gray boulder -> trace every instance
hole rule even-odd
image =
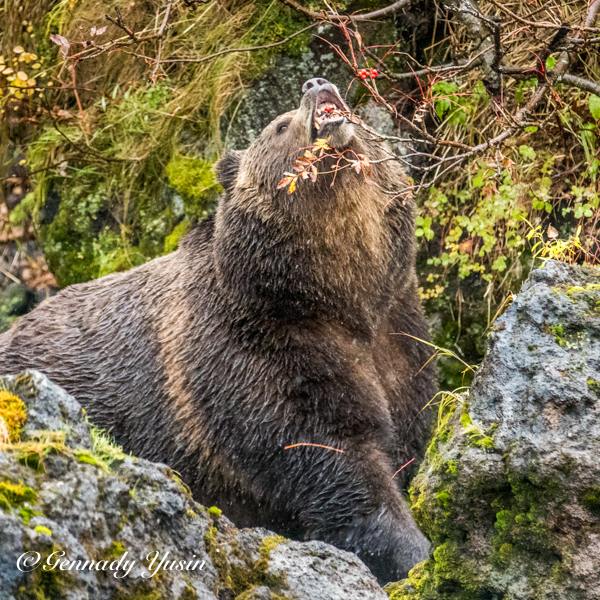
[[[460,599],[563,600],[600,599],[600,269],[548,261],[543,268],[533,272],[507,311],[496,323],[486,357],[468,395],[447,394],[440,402],[437,430],[428,449],[427,456],[412,484],[411,498],[417,519],[435,544],[432,558],[414,568],[408,579],[387,588],[391,599]]]
[[[149,599],[190,600],[365,600],[385,600],[386,596],[366,567],[354,555],[320,542],[296,543],[261,529],[237,529],[216,507],[206,508],[195,502],[186,486],[170,468],[126,455],[102,432],[90,426],[78,402],[39,373],[29,372],[17,376],[0,378],[0,597],[4,600],[36,599],[55,600]]]

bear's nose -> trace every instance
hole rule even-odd
[[[319,88],[330,83],[326,79],[322,78],[311,78],[304,83],[302,87],[302,93],[306,93],[309,90],[315,88],[315,92]]]

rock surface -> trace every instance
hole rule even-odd
[[[576,267],[550,261],[541,269],[534,271],[508,310],[496,323],[485,360],[468,395],[447,395],[440,404],[438,426],[425,460],[413,482],[411,496],[416,517],[436,546],[431,559],[415,567],[406,581],[388,587],[391,599],[456,599],[567,600],[600,598],[600,381],[600,269]]]
[[[18,376],[0,378],[0,597],[4,600],[20,599],[71,600],[123,599],[216,600],[385,600],[386,596],[366,567],[353,555],[320,542],[296,543],[261,529],[238,530],[216,507],[207,508],[195,503],[186,487],[170,468],[124,454],[101,432],[90,427],[78,402],[37,372],[29,372]],[[170,570],[149,563],[154,552],[161,558],[191,563],[189,570]],[[60,570],[57,560],[81,561],[79,571],[66,561]],[[21,561],[21,571],[15,566],[22,553],[29,553]],[[82,561],[96,561],[91,567]]]

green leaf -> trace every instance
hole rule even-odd
[[[549,70],[553,70],[556,65],[557,60],[555,56],[549,56],[546,61],[546,69]]]
[[[526,160],[530,160],[528,161],[534,160],[536,156],[536,152],[535,151],[531,146],[525,145],[520,145],[519,148],[519,154]]]
[[[500,272],[502,272],[506,269],[507,265],[506,258],[505,256],[498,256],[494,261],[492,265],[492,270]]]
[[[592,116],[596,120],[600,120],[600,96],[593,94],[589,96],[588,102],[589,110]]]

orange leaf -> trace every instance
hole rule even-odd
[[[291,183],[294,178],[294,176],[284,176],[277,184],[277,189],[281,189],[286,187]]]

